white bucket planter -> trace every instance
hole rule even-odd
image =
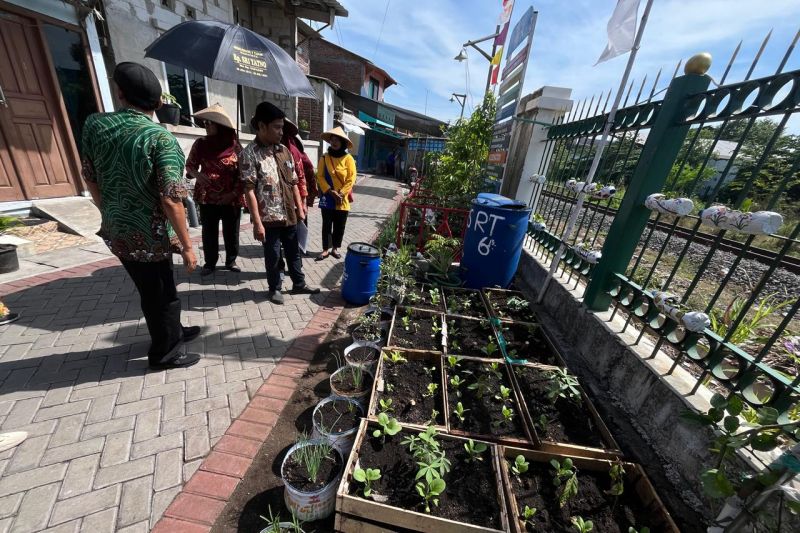
[[[546,224],[543,222],[541,222],[536,221],[531,223],[531,228],[535,231],[539,232],[544,231],[546,231]]]
[[[337,488],[342,476],[343,460],[339,451],[334,449],[333,453],[340,455],[340,470],[335,479],[317,491],[311,492],[305,492],[293,487],[288,483],[284,472],[288,458],[298,449],[305,446],[323,444],[323,440],[311,440],[293,445],[287,453],[281,465],[281,477],[285,485],[284,498],[287,507],[300,521],[312,521],[326,518],[332,514],[335,508]]]
[[[344,357],[347,364],[353,366],[361,366],[367,368],[372,372],[376,366],[380,356],[381,348],[378,344],[372,342],[360,341],[355,341],[344,349]],[[375,351],[375,355],[374,359],[363,361],[354,359],[350,354],[358,348],[368,348]]]
[[[359,425],[357,422],[352,429],[341,432],[333,432],[329,431],[320,425],[319,420],[318,412],[323,406],[335,401],[346,402],[350,404],[358,413],[361,418],[364,414],[364,408],[356,401],[350,398],[331,396],[324,399],[318,403],[313,412],[312,418],[313,424],[313,438],[326,440],[339,451],[343,458],[348,456],[354,444]]]
[[[616,192],[616,188],[611,184],[605,186],[598,190],[596,190],[591,193],[592,197],[599,199],[608,199],[614,196]]]
[[[681,198],[667,199],[664,194],[657,193],[649,195],[646,199],[644,205],[649,209],[665,215],[684,217],[691,213],[694,208],[694,204],[692,200],[688,198]]]
[[[346,371],[350,372],[349,365],[345,365],[334,372],[329,379],[331,391],[334,395],[354,400],[362,405],[364,405],[367,398],[371,391],[371,387],[366,387],[363,391],[356,393],[342,391],[336,388],[335,381],[335,377]],[[367,382],[367,376],[369,376],[370,380],[374,380],[374,374],[365,368],[361,367],[364,377],[364,382]]]
[[[699,333],[703,331],[712,324],[707,314],[697,311],[686,311],[679,308],[677,296],[661,291],[654,291],[652,295],[655,307],[660,311],[677,322],[683,324],[686,330]]]
[[[293,533],[297,531],[293,523],[289,522],[278,522],[278,532],[272,526],[268,526],[268,527],[261,530],[260,533]]]
[[[579,245],[573,246],[573,251],[583,260],[590,264],[595,264],[599,261],[602,256],[602,252],[585,248]]]
[[[778,213],[769,211],[745,212],[731,210],[723,205],[713,205],[701,211],[700,217],[704,224],[715,226],[720,229],[729,230],[751,235],[769,235],[777,232],[783,224],[783,217]]]

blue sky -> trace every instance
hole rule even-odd
[[[476,50],[468,51],[469,60],[461,64],[453,60],[463,42],[493,33],[500,11],[500,0],[339,0],[351,14],[346,18],[337,18],[335,30],[326,29],[322,33],[326,38],[369,59],[389,72],[400,83],[386,90],[385,101],[445,120],[457,118],[461,107],[448,101],[452,92],[469,94],[465,115],[482,96],[489,64]],[[743,40],[742,48],[726,82],[740,81],[748,69],[764,37],[771,28],[775,31],[752,77],[763,77],[774,72],[800,24],[800,2],[793,0],[655,0],[632,76],[639,83],[646,74],[649,88],[660,67],[664,70],[656,91],[666,86],[678,60],[702,51],[710,52],[714,59],[710,74],[718,81],[739,39]],[[579,100],[617,87],[625,66],[627,54],[593,67],[606,43],[606,24],[616,4],[615,0],[516,0],[512,26],[531,4],[539,13],[530,61],[523,91],[526,95],[544,84],[573,88],[573,99]],[[799,44],[784,70],[800,69],[800,48]],[[380,27],[386,11],[386,19],[382,32]],[[489,52],[490,41],[482,46]],[[645,3],[641,0],[640,17]]]

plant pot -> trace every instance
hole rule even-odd
[[[0,326],[12,323],[19,319],[20,315],[17,313],[9,313],[0,317]]]
[[[308,140],[310,136],[310,131],[308,130],[301,130],[303,129],[299,130],[299,134],[302,140]]]
[[[13,272],[19,269],[19,264],[17,250],[17,246],[12,244],[0,244],[0,274]]]
[[[344,351],[344,358],[347,364],[353,366],[360,366],[365,368],[374,373],[374,371],[380,356],[381,347],[374,343],[362,341],[358,341],[347,346]],[[357,349],[368,350],[372,352],[367,358],[359,358],[354,355]]]
[[[363,390],[355,391],[346,391],[336,386],[337,378],[344,375],[344,372],[350,372],[353,367],[346,365],[337,370],[330,376],[329,381],[331,389],[334,395],[344,398],[349,398],[359,403],[363,406],[366,405],[367,398],[371,391],[374,380],[374,375],[368,370],[362,367],[356,367],[362,371],[363,379]]]
[[[364,326],[358,326],[352,331],[351,336],[354,343],[363,342],[376,345],[377,346],[383,346],[384,343],[383,338],[384,327],[383,326],[384,322],[381,322],[381,334],[376,337],[372,336],[366,334]]]
[[[176,104],[168,103],[163,103],[161,107],[155,111],[160,123],[165,124],[179,125],[180,121],[180,108]]]
[[[279,533],[293,533],[295,530],[294,524],[290,522],[280,522],[278,525],[279,529]],[[277,533],[270,526],[261,530],[260,533]]]
[[[480,484],[485,481],[495,487],[491,499],[474,502],[475,506],[466,505],[463,513],[476,513],[474,507],[481,503],[496,513],[490,520],[496,520],[497,525],[492,527],[453,520],[436,516],[437,507],[433,507],[432,513],[412,510],[390,504],[391,498],[383,495],[379,497],[382,502],[363,498],[355,494],[362,485],[353,480],[353,470],[358,466],[365,468],[374,466],[365,462],[368,455],[367,439],[374,426],[369,426],[368,421],[363,420],[337,494],[337,512],[335,530],[340,531],[408,531],[452,533],[481,533],[509,531],[507,509],[500,470],[498,446],[488,444],[483,460],[463,479],[453,482],[455,469],[444,476],[448,484],[442,499],[442,504],[446,504],[447,491],[463,495],[464,483]],[[446,447],[462,449],[466,439],[440,434],[438,438]],[[402,440],[405,430],[389,439]],[[482,481],[476,483],[476,472],[479,467]],[[413,474],[411,470],[409,484],[414,485]],[[486,520],[486,515],[481,515],[482,519]],[[380,496],[376,492],[373,498]],[[459,465],[454,462],[454,468]]]
[[[307,492],[296,488],[289,483],[285,471],[287,462],[294,452],[304,446],[322,444],[322,440],[312,440],[295,444],[288,451],[281,464],[281,478],[285,485],[284,500],[287,508],[301,521],[311,521],[325,519],[334,511],[336,503],[336,490],[342,475],[341,467],[335,478],[318,490]],[[337,454],[341,465],[342,455],[334,448],[333,453]]]
[[[546,464],[548,469],[553,470],[548,463],[553,459],[560,460],[569,457],[577,469],[577,475],[580,483],[581,475],[591,472],[607,473],[613,463],[607,460],[586,458],[508,447],[501,447],[500,467],[508,500],[512,530],[516,533],[524,533],[528,530],[520,517],[522,504],[518,502],[513,482],[514,478],[507,465],[509,461],[513,463],[516,456],[521,455],[525,457],[532,469],[538,465]],[[653,530],[669,533],[679,533],[678,529],[640,465],[629,463],[622,463],[625,470],[625,494],[631,493],[641,506],[646,523],[636,524],[638,530],[646,526]],[[554,513],[540,508],[535,518],[544,516],[548,517],[564,514],[558,507],[559,503],[555,501]],[[538,523],[539,530],[554,530],[552,526],[548,527]],[[610,479],[606,478],[602,490],[610,485]],[[627,532],[627,527],[622,526],[619,530]],[[590,520],[592,516],[588,515],[583,517]],[[522,476],[530,474],[530,470]],[[566,530],[565,526],[558,530]]]
[[[363,416],[364,409],[360,403],[350,398],[337,397],[331,396],[320,401],[314,409],[312,417],[313,427],[313,438],[326,440],[339,451],[342,457],[346,457],[351,451],[359,424],[356,422],[351,428],[338,431],[326,429],[324,424],[320,423],[322,418],[322,408],[334,402],[345,402],[357,410],[359,417]]]

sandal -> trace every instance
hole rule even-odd
[[[330,255],[337,259],[341,259],[342,256],[341,255],[338,251],[332,251]]]
[[[316,257],[315,260],[316,262],[322,261],[327,258],[330,254],[326,252],[325,252]]]

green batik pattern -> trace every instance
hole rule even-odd
[[[102,223],[99,233],[114,254],[124,260],[145,261],[158,261],[168,258],[172,252],[180,252],[179,242],[161,207],[161,196],[180,200],[187,195],[183,174],[185,160],[184,155],[175,137],[144,114],[128,109],[116,112],[94,114],[87,119],[83,132],[83,175],[86,180],[97,183],[101,193],[101,207]]]

